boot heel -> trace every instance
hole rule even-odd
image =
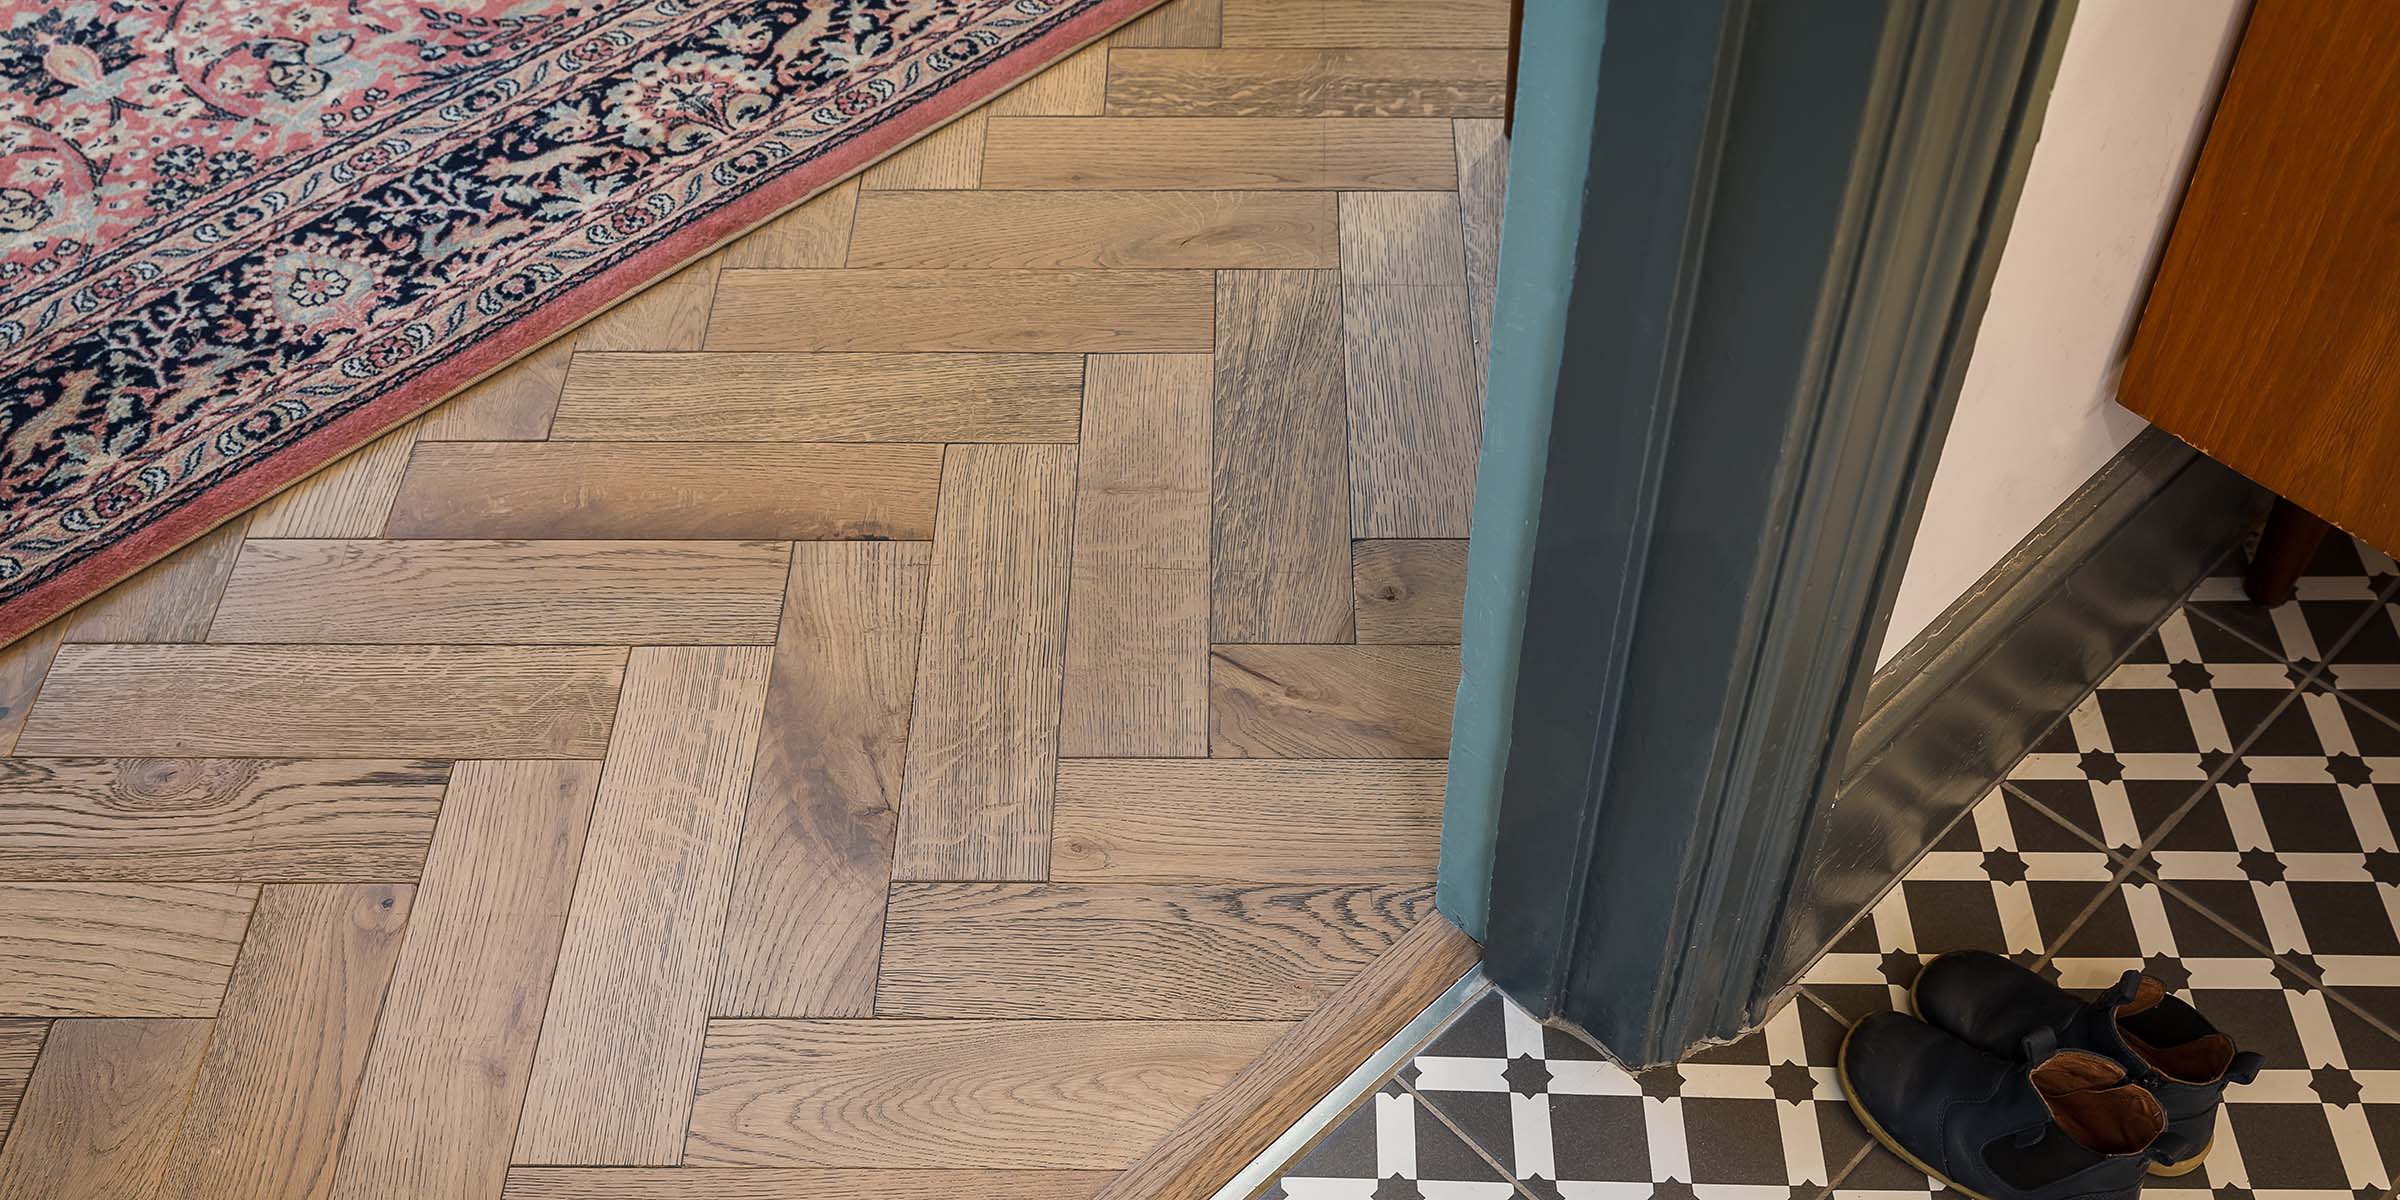
[[[2195,1171],[2203,1165],[2213,1145],[2213,1141],[2190,1158],[2174,1164],[2153,1163],[2148,1166],[2148,1173],[2153,1176],[2170,1178],[2183,1176]]]

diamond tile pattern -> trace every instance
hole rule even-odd
[[[1294,1166],[1274,1196],[1513,1195],[1536,1198],[1755,1200],[1894,1200],[1947,1193],[1870,1140],[1846,1108],[1835,1069],[1846,1024],[1878,1010],[1911,1007],[1908,988],[1923,963],[1946,951],[1978,947],[2007,953],[2071,990],[2100,990],[2134,967],[2156,976],[2267,1063],[2254,1083],[2230,1088],[2207,1162],[2192,1174],[2148,1182],[2161,1195],[2211,1194],[2220,1200],[2393,1200],[2400,1180],[2400,569],[2379,553],[2338,538],[2318,555],[2293,602],[2269,611],[2248,603],[2232,575],[2207,581],[1810,968],[1799,995],[1755,1033],[1670,1066],[1631,1073],[1494,992],[1462,1014],[1403,1067],[1381,1095]],[[1458,1130],[1483,1153],[1453,1169],[1409,1178],[1368,1174],[1364,1150],[1406,1104],[1421,1146]]]

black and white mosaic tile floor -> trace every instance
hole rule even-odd
[[[1297,1200],[1535,1199],[1892,1200],[1931,1196],[1939,1186],[1871,1142],[1849,1114],[1833,1070],[1844,1028],[1866,1013],[1907,1004],[1906,987],[1925,960],[1955,948],[2001,949],[2072,989],[2099,989],[2135,965],[2163,979],[2268,1064],[2252,1084],[2232,1088],[2204,1168],[2149,1184],[2157,1194],[2214,1193],[2215,1200],[2400,1200],[2400,703],[2400,567],[2375,551],[2336,538],[2318,555],[2293,602],[2268,611],[2243,600],[2236,577],[2211,578],[1809,970],[1798,995],[1754,1034],[1671,1066],[1629,1073],[1570,1035],[1542,1026],[1495,991],[1469,1005],[1359,1108],[1287,1167],[1262,1195]]]

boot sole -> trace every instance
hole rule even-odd
[[[1847,1053],[1851,1037],[1858,1026],[1854,1025],[1846,1032],[1837,1057],[1837,1075],[1841,1082],[1845,1099],[1859,1122],[1878,1143],[1914,1168],[1935,1179],[1968,1200],[1990,1200],[1981,1194],[1961,1185],[1919,1158],[1898,1143],[1864,1107],[1858,1099],[1847,1069]]]
[[[2194,1172],[2204,1165],[2210,1151],[2213,1147],[2213,1140],[2190,1159],[2174,1164],[2152,1162],[2147,1169],[2150,1175],[2160,1177],[2179,1177]]]

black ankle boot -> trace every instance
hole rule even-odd
[[[2160,1103],[2110,1058],[2084,1051],[2060,1049],[2048,1030],[2035,1030],[2020,1049],[2023,1061],[1994,1056],[1906,1015],[1886,1012],[1867,1018],[1852,1028],[1843,1045],[1838,1071],[1853,1109],[1879,1142],[1966,1196],[1992,1200],[2130,1200],[2138,1195],[2147,1168],[2162,1156],[2179,1157],[2193,1150],[2168,1130]]]
[[[2137,971],[2127,971],[2115,986],[2089,1001],[2064,991],[2007,958],[1980,950],[1945,954],[1925,966],[1911,989],[1919,1015],[1927,1022],[1991,1054],[2010,1057],[2036,1028],[2054,1032],[2059,1045],[2109,1056],[2158,1097],[2173,1131],[2194,1148],[2190,1156],[2156,1164],[2153,1174],[2180,1175],[2201,1166],[2212,1140],[2222,1096],[2228,1084],[2251,1082],[2264,1060],[2254,1052],[2241,1052],[2192,1007],[2169,994],[2162,983]]]

